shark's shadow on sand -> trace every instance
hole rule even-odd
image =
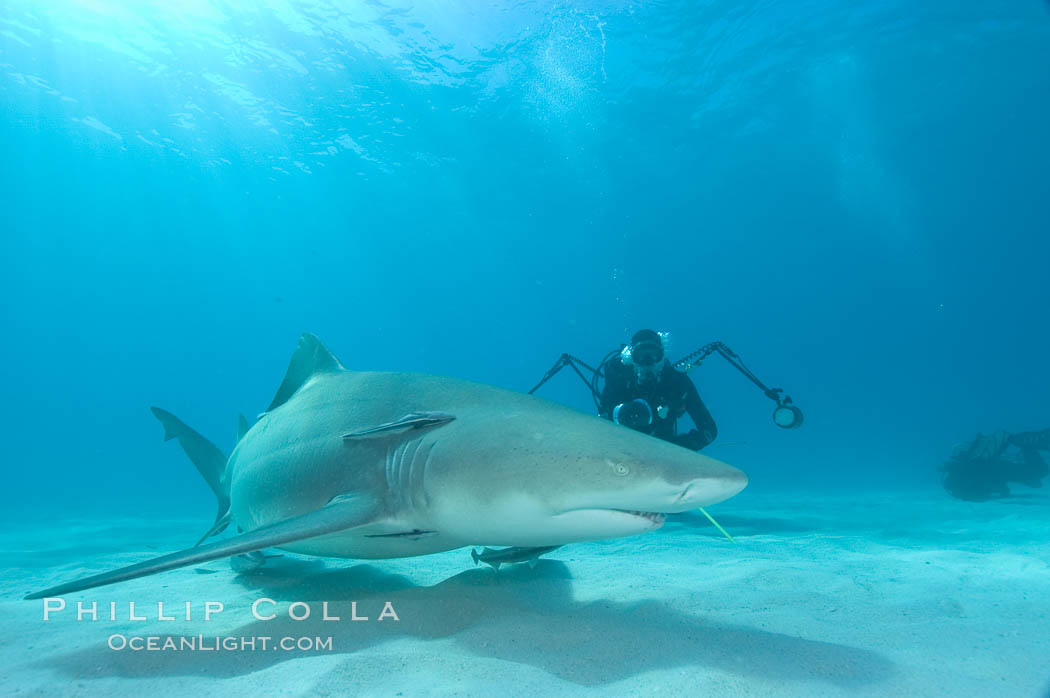
[[[870,650],[800,638],[741,625],[714,623],[654,601],[623,603],[612,601],[579,602],[573,599],[571,574],[563,563],[543,559],[533,568],[520,565],[495,573],[486,569],[468,570],[431,587],[415,586],[409,578],[366,565],[307,572],[318,564],[286,559],[270,568],[236,578],[237,583],[257,591],[253,598],[272,598],[281,604],[275,620],[254,621],[248,608],[229,608],[225,614],[238,613],[252,622],[223,632],[224,636],[333,637],[332,652],[349,655],[394,639],[413,638],[421,641],[451,639],[480,658],[494,658],[536,667],[563,680],[584,686],[600,686],[652,670],[693,667],[779,681],[822,681],[848,689],[885,680],[895,672],[888,659]],[[276,651],[202,651],[115,652],[102,643],[47,661],[47,665],[73,678],[187,676],[226,678],[248,674],[315,653]],[[291,601],[309,602],[312,610],[309,620],[293,621],[282,609]],[[375,620],[387,600],[393,605],[401,621]],[[367,622],[350,622],[350,600],[358,601],[358,613],[372,618]],[[330,613],[343,617],[342,621],[322,621],[321,601],[329,601]]]

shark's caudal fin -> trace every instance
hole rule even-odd
[[[316,373],[333,372],[344,370],[339,362],[314,334],[304,333],[290,362],[284,379],[267,411],[271,411],[283,404]]]
[[[220,532],[226,526],[222,524],[230,507],[230,498],[228,486],[223,476],[228,458],[221,450],[204,437],[167,411],[157,407],[150,407],[153,413],[164,426],[165,433],[164,437],[165,441],[176,439],[216,496],[218,504],[215,522],[210,530],[204,537]]]
[[[25,599],[49,598],[146,576],[213,560],[252,552],[367,524],[374,520],[377,510],[376,500],[368,495],[341,495],[319,510],[264,526],[235,537],[163,556],[108,572],[95,575],[27,595]]]

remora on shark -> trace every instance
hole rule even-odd
[[[169,439],[176,437],[218,498],[219,512],[206,538],[234,523],[239,535],[29,594],[27,600],[61,595],[273,547],[304,554],[346,558],[393,558],[423,555],[472,545],[542,547],[639,534],[660,527],[664,515],[710,505],[735,495],[747,485],[746,474],[717,460],[537,397],[459,379],[413,373],[352,371],[345,369],[314,335],[303,335],[283,381],[269,409],[250,428],[242,418],[238,443],[230,457],[168,412],[153,408]]]

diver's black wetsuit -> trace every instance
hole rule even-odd
[[[710,413],[701,399],[695,386],[689,377],[665,362],[660,372],[659,379],[639,382],[635,369],[631,366],[625,365],[616,357],[605,365],[605,385],[600,400],[599,415],[611,421],[613,410],[617,405],[639,398],[648,401],[653,413],[653,423],[644,432],[693,450],[700,450],[712,442],[717,436],[717,427]],[[685,413],[690,415],[697,428],[685,434],[677,435],[677,419]],[[666,417],[660,417],[658,411],[659,407],[667,407]]]

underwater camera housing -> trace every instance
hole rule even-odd
[[[647,429],[653,422],[653,413],[648,401],[639,398],[617,405],[613,411],[613,422],[639,431]]]

